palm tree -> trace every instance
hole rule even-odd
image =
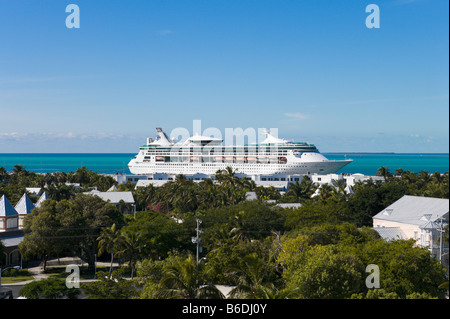
[[[117,256],[125,259],[129,261],[129,265],[131,269],[131,278],[133,278],[137,261],[144,255],[144,251],[146,247],[146,245],[143,240],[144,239],[141,233],[134,233],[122,232],[120,236],[118,237],[117,241],[118,247]]]
[[[279,289],[272,283],[267,283],[269,284],[259,286],[256,290],[255,298],[258,299],[285,299],[296,298],[298,295],[298,287],[290,288]]]
[[[120,232],[116,227],[116,224],[113,224],[112,226],[103,230],[101,235],[97,238],[98,242],[98,247],[99,249],[98,254],[100,255],[105,252],[110,253],[111,255],[111,263],[109,272],[109,276],[111,277],[113,265],[114,254],[116,250],[118,241],[119,240]]]
[[[387,166],[383,166],[383,167],[378,168],[378,170],[376,174],[377,176],[381,176],[383,177],[385,181],[390,177],[392,176],[392,173],[389,172],[389,168]]]
[[[26,167],[22,167],[24,166],[20,164],[21,165],[14,165],[13,169],[12,170],[13,173],[15,174],[19,174],[27,172],[25,168]]]
[[[320,186],[318,195],[321,200],[325,201],[332,196],[333,192],[333,191],[332,187],[328,184],[324,184]]]
[[[236,240],[248,240],[250,239],[248,235],[251,229],[247,229],[247,225],[244,218],[245,213],[244,211],[240,211],[236,216],[234,216],[233,222],[234,226],[229,233],[234,236],[232,238]]]
[[[432,178],[438,185],[439,187],[443,181],[443,176],[438,172],[440,171],[436,171],[432,176]]]
[[[152,185],[154,184],[150,184],[146,187],[140,187],[134,190],[133,194],[136,201],[136,210],[139,211],[144,211],[154,198],[156,194],[156,190],[155,186]]]
[[[293,196],[298,200],[305,200],[310,199],[312,195],[315,191],[317,188],[312,181],[307,175],[304,175],[300,184],[297,180],[295,183],[289,183],[289,188],[285,195],[288,196]]]
[[[255,181],[251,179],[246,178],[242,180],[242,183],[244,187],[247,191],[254,191],[257,187],[256,183]]]
[[[125,203],[125,201],[124,200],[120,200],[117,206],[117,207],[122,214],[123,214],[127,213],[132,212],[132,204],[130,203]]]
[[[280,198],[281,196],[278,190],[276,189],[272,186],[267,187],[263,186],[257,186],[255,189],[258,199],[269,200],[276,200]]]
[[[179,183],[183,183],[188,180],[187,179],[187,178],[184,174],[180,174],[176,176],[175,180]]]
[[[234,170],[229,166],[222,170],[218,170],[215,175],[216,180],[220,183],[222,189],[224,189],[229,198],[232,206],[237,203],[236,199],[239,195],[239,191],[243,191],[242,187],[243,185],[241,180],[236,175],[236,170]],[[244,193],[240,195],[245,195]]]
[[[255,253],[248,254],[242,258],[242,262],[235,266],[230,268],[227,274],[237,285],[230,291],[229,297],[233,298],[248,298],[252,299],[260,297],[263,294],[265,287],[264,281],[267,273],[267,266],[266,261],[262,259]]]
[[[419,173],[419,177],[423,182],[424,184],[428,183],[431,179],[431,178],[430,174],[426,171],[420,171]]]
[[[189,255],[187,259],[183,260],[176,260],[173,264],[169,266],[163,274],[154,297],[165,299],[223,299],[224,297],[222,293],[214,285],[207,283],[203,283],[201,278],[199,269],[193,256]]]
[[[0,167],[0,182],[2,182],[6,180],[8,176],[8,173],[4,167]]]
[[[401,176],[405,173],[403,169],[401,168],[399,168],[395,170],[395,175],[397,176]]]
[[[408,186],[412,186],[417,180],[418,177],[417,174],[408,170],[405,172],[403,172],[402,179],[403,180],[405,181]]]
[[[345,179],[334,180],[334,178],[331,182],[334,187],[332,191],[333,192],[333,196],[338,200],[346,200],[347,198],[347,194],[345,190],[347,184]]]

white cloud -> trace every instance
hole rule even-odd
[[[310,117],[304,114],[300,113],[296,112],[298,113],[285,113],[284,115],[287,117],[295,119],[300,120],[308,119]]]
[[[172,30],[164,29],[165,30],[160,30],[156,31],[157,34],[161,36],[164,36],[172,34],[173,32]]]

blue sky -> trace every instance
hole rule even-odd
[[[202,128],[277,128],[280,137],[313,143],[323,152],[449,152],[449,38],[448,0],[353,0],[331,1],[269,0],[137,0],[131,1],[63,0],[0,0],[0,152],[136,152],[147,136],[155,136],[155,127],[162,127],[169,132],[178,126],[192,130],[193,120],[202,120]],[[80,9],[80,29],[66,29],[66,5],[76,3]],[[380,7],[380,29],[366,28],[366,6],[373,3]]]

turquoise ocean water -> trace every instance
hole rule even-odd
[[[40,173],[63,171],[64,172],[74,172],[79,168],[84,166],[98,173],[104,173],[108,174],[123,173],[130,174],[127,165],[131,158],[135,157],[136,153],[115,153],[111,154],[101,153],[77,153],[57,154],[45,153],[39,154],[31,153],[27,154],[17,153],[0,153],[0,167],[3,166],[9,171],[16,165],[21,164],[29,171]],[[425,171],[432,173],[438,171],[442,173],[449,171],[449,154],[435,154],[389,153],[323,153],[328,159],[333,160],[351,159],[354,161],[336,173],[360,173],[366,175],[375,175],[379,167],[386,166],[393,172],[397,169],[409,170],[414,172]]]

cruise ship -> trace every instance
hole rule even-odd
[[[334,173],[351,162],[353,160],[327,160],[312,143],[296,142],[278,138],[272,135],[269,130],[265,131],[266,136],[265,140],[259,143],[242,145],[222,145],[222,139],[212,137],[195,135],[189,138],[184,142],[177,143],[169,138],[161,128],[157,128],[157,138],[147,138],[147,143],[140,147],[139,153],[129,162],[128,166],[131,174],[148,175],[163,174],[169,176],[175,176],[181,174],[188,176],[201,174],[211,177],[219,170],[231,167],[238,175],[252,177],[277,175],[282,176],[300,176],[314,174],[324,175]]]

